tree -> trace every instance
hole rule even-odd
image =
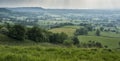
[[[74,36],[72,40],[73,40],[73,44],[75,45],[79,45],[80,43],[80,42],[77,36]]]
[[[98,28],[96,31],[96,36],[100,36],[100,30]]]
[[[100,31],[104,31],[104,28],[102,27],[100,27]]]
[[[93,29],[93,27],[89,24],[84,27],[89,31],[92,31]]]
[[[52,34],[51,34],[49,38],[51,43],[60,44],[61,44],[65,41],[63,40],[66,40],[68,36],[64,33],[54,33]]]
[[[41,29],[37,27],[34,27],[32,28],[27,31],[27,35],[28,39],[32,40],[36,42],[48,42],[49,40],[49,38],[47,34],[46,35],[46,31]]]
[[[20,40],[24,40],[25,38],[26,30],[24,26],[19,25],[15,25],[9,29],[8,36],[15,39]]]
[[[85,28],[79,28],[81,29],[77,29],[75,33],[75,35],[87,35],[88,34],[88,30]]]

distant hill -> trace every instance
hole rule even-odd
[[[120,13],[120,10],[106,10],[102,9],[104,10],[100,9],[47,9],[40,7],[18,7],[14,8],[0,8],[0,11],[5,12],[9,11],[7,12],[11,11],[16,12],[30,12],[28,13],[33,12],[43,12],[54,13],[52,14],[57,13],[59,14],[64,13],[75,13],[79,14],[77,13],[83,14],[81,13],[88,14],[115,14],[113,13],[117,14],[115,13]]]
[[[12,12],[8,9],[4,8],[0,8],[0,12]]]
[[[15,8],[8,8],[9,10],[19,12],[37,12],[44,11],[44,9],[40,7],[19,7]]]

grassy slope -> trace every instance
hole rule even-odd
[[[120,55],[119,56],[120,52],[119,50],[102,49],[87,49],[71,48],[61,48],[55,47],[57,48],[53,47],[55,48],[46,47],[32,46],[23,46],[25,47],[21,46],[0,46],[0,61],[120,61],[120,57],[119,59]]]

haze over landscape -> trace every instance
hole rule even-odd
[[[120,9],[120,3],[119,5],[120,0],[0,0],[0,7],[38,7],[49,8],[53,8],[56,9],[54,8],[65,9]]]

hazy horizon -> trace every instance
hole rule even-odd
[[[0,7],[39,7],[53,9],[120,9],[120,0],[0,0]]]

